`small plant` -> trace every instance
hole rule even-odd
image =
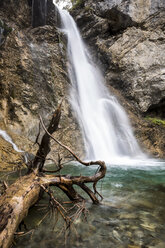
[[[165,126],[165,120],[155,118],[151,117],[146,117],[145,119],[153,123],[154,124],[158,125],[162,125]]]

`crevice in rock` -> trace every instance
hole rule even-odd
[[[153,117],[157,117],[163,119],[165,119],[165,98],[163,98],[158,104],[154,104],[151,106],[150,106],[145,115],[148,116]]]
[[[109,27],[110,35],[112,34],[113,35],[126,29],[129,27],[135,26],[136,27],[139,25],[134,21],[132,19],[129,15],[122,13],[119,9],[118,11],[117,7],[113,7],[113,8],[108,10],[105,14],[105,18],[107,19],[109,23]]]
[[[31,8],[32,6],[32,0],[26,0],[28,1],[28,4]]]

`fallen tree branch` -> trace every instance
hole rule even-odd
[[[47,130],[45,126],[41,117],[40,118],[41,124],[45,131],[45,133],[42,138],[41,143],[34,159],[30,164],[27,175],[18,179],[14,184],[10,185],[2,196],[0,200],[0,248],[8,248],[12,243],[13,237],[16,232],[19,225],[26,216],[27,216],[29,208],[37,202],[39,198],[41,187],[50,197],[54,207],[58,210],[63,218],[66,222],[67,228],[73,220],[67,216],[67,212],[60,202],[58,202],[53,195],[47,188],[48,187],[55,186],[61,189],[69,198],[76,205],[78,201],[84,204],[84,198],[79,194],[78,194],[74,188],[74,185],[78,185],[84,192],[86,192],[93,202],[93,203],[98,204],[97,193],[101,198],[101,195],[97,192],[96,187],[97,182],[105,176],[106,170],[106,164],[102,161],[95,161],[85,162],[80,159],[70,148],[63,144],[52,136],[53,132],[57,130],[61,114],[61,103],[53,115]],[[58,175],[47,175],[43,173],[47,171],[43,169],[46,157],[50,150],[50,137],[58,144],[65,149],[80,163],[86,166],[98,165],[99,167],[98,171],[94,175],[88,176],[80,176]],[[55,172],[62,170],[61,158],[59,155],[58,160],[58,168]],[[82,209],[78,209],[75,216],[79,216],[84,210],[84,206],[80,208]],[[87,186],[88,183],[93,183],[94,192],[89,188]]]
[[[41,116],[40,115],[40,120],[43,127],[46,133],[58,144],[72,154],[73,157],[80,163],[86,166],[97,165],[101,166],[100,167],[99,171],[93,176],[89,176],[85,177],[84,176],[78,177],[71,177],[72,180],[74,184],[83,183],[89,183],[93,182],[94,184],[94,188],[96,192],[96,185],[97,181],[101,179],[105,176],[106,172],[106,166],[104,161],[95,161],[85,162],[80,159],[69,147],[63,144],[54,137],[51,134],[46,128],[43,122],[43,120]]]

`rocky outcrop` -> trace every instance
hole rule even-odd
[[[73,13],[76,18],[77,22],[81,29],[84,37],[89,44],[95,44],[97,51],[97,55],[102,62],[107,77],[108,82],[116,88],[123,89],[123,94],[132,101],[141,112],[145,113],[155,105],[164,102],[165,94],[165,79],[164,75],[165,71],[164,63],[165,37],[164,31],[165,15],[165,5],[164,1],[120,1],[105,1],[107,0],[98,2],[90,1],[85,2],[84,9],[80,12],[76,13],[76,11]]]
[[[79,150],[80,144],[78,140],[80,135],[77,129],[77,125],[71,113],[70,106],[68,99],[69,80],[67,74],[65,56],[65,46],[63,42],[63,38],[55,26],[57,19],[54,14],[55,9],[50,9],[52,1],[48,1],[48,10],[50,10],[49,18],[47,18],[47,25],[39,27],[32,28],[31,23],[31,5],[30,1],[21,0],[17,2],[8,0],[4,2],[0,9],[0,19],[10,30],[5,37],[3,43],[0,47],[0,123],[0,128],[4,129],[8,132],[19,147],[23,150],[27,150],[27,143],[24,138],[28,138],[33,143],[38,132],[39,118],[41,114],[46,124],[59,102],[63,101],[63,106],[61,122],[57,135],[59,139],[74,149]],[[22,141],[19,137],[22,136]]]
[[[116,64],[122,72],[121,73],[121,78],[124,83],[127,90],[125,95],[129,98],[136,103],[137,107],[144,113],[148,111],[152,106],[160,103],[165,97],[165,69],[164,65],[165,61],[164,59],[165,51],[165,35],[159,30],[153,31],[137,29],[138,28],[130,28],[108,49],[114,64]],[[112,77],[110,71],[107,75],[108,81],[113,81],[114,75]],[[115,83],[113,82],[113,85],[116,86]]]
[[[80,27],[82,34],[86,42],[90,47],[96,62],[101,67],[106,79],[107,84],[118,90],[125,99],[128,104],[132,106],[132,111],[137,114],[139,120],[146,116],[150,116],[163,119],[165,118],[165,43],[165,2],[162,0],[153,1],[153,0],[144,1],[138,0],[134,1],[128,0],[121,0],[113,1],[105,0],[95,1],[90,0],[81,2],[85,3],[83,8],[75,7],[71,12]],[[154,124],[143,121],[143,125],[140,125],[140,129],[137,127],[136,133],[150,150],[156,149],[161,156],[165,156],[165,145],[164,141],[165,137],[164,125],[160,126],[151,126]],[[137,126],[137,118],[132,118],[132,122],[135,127]],[[149,139],[156,145],[151,145]],[[121,103],[124,102],[122,98]]]
[[[0,137],[0,170],[1,176],[3,171],[4,172],[11,170],[18,171],[19,171],[20,167],[21,169],[24,161],[22,154],[17,152],[13,149],[12,145],[10,144],[2,138]]]

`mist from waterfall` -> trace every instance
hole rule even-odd
[[[124,110],[113,95],[109,91],[105,85],[104,79],[100,71],[92,61],[91,55],[83,42],[75,22],[67,11],[59,9],[59,10],[63,25],[61,29],[67,36],[68,61],[69,60],[68,68],[70,80],[72,84],[71,93],[71,103],[82,131],[86,153],[86,158],[92,160],[103,160],[108,162],[122,161],[124,159],[129,159],[144,158],[145,156],[141,150],[135,138],[128,118]]]

